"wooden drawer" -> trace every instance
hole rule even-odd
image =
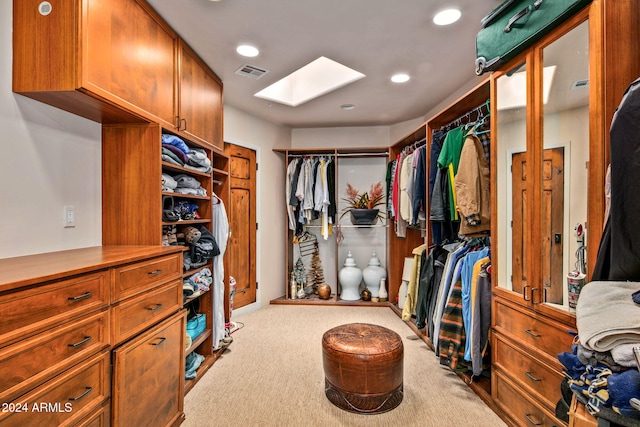
[[[573,396],[572,399],[569,412],[569,427],[598,427],[598,421],[595,417],[591,415],[583,404],[579,402],[575,396]]]
[[[110,396],[110,355],[108,351],[96,355],[85,362],[78,365],[9,404],[7,412],[0,412],[0,424],[4,427],[40,427],[44,425],[67,426],[72,425],[93,411]]]
[[[109,303],[108,284],[108,271],[99,272],[41,286],[7,293],[0,296],[0,347],[34,334],[54,325],[64,323],[71,319],[101,308],[107,307]]]
[[[557,359],[558,354],[570,350],[573,340],[573,336],[568,332],[569,328],[559,323],[551,321],[530,310],[524,312],[520,310],[526,310],[507,305],[496,299],[494,304],[495,310],[495,328],[497,332],[507,335],[512,339],[524,343],[526,347],[533,347],[546,354],[551,362],[559,366]]]
[[[182,287],[180,281],[172,281],[172,282],[144,294],[126,300],[117,305],[112,306],[112,325],[111,332],[112,336],[111,343],[115,346],[178,310],[181,306],[182,300]]]
[[[556,404],[561,397],[560,384],[563,378],[562,374],[554,368],[535,360],[512,343],[499,334],[493,334],[493,340],[492,344],[494,356],[494,367],[502,371],[524,389],[537,400],[547,406],[548,410],[554,410]]]
[[[73,322],[51,329],[20,342],[0,350],[0,402],[6,402],[11,401],[23,393],[41,384],[93,354],[103,350],[109,346],[108,321],[109,310],[105,309]]]
[[[111,401],[109,398],[102,406],[98,408],[81,420],[73,427],[110,427],[111,410],[110,412],[111,405]]]
[[[560,426],[565,426],[566,424],[556,419],[552,413],[544,410],[536,405],[527,398],[526,394],[522,391],[513,383],[499,373],[494,371],[492,375],[492,394],[499,407],[520,426],[541,426],[545,427]]]
[[[113,351],[114,370],[113,387],[113,425],[126,427],[133,426],[151,426],[158,427],[171,425],[183,416],[184,354],[185,314],[181,311]]]
[[[128,297],[142,293],[163,283],[181,277],[183,268],[182,253],[179,253],[151,259],[141,262],[115,268],[113,277],[112,288],[112,302],[117,302]]]

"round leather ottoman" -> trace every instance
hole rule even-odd
[[[325,395],[336,406],[347,411],[364,414],[374,414],[390,411],[399,405],[403,398],[403,345],[400,336],[393,331],[377,325],[362,323],[353,323],[335,327],[325,332],[322,340],[325,381]]]

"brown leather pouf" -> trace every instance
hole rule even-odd
[[[323,353],[323,364],[325,376],[325,395],[336,406],[347,411],[364,414],[373,414],[387,412],[397,407],[403,400],[403,345],[400,336],[393,331],[377,325],[361,323],[340,325],[324,333],[322,341]]]

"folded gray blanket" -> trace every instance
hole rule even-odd
[[[640,288],[640,282],[615,282],[603,281],[601,282],[590,282],[582,288],[576,307],[576,322],[581,343],[585,347],[595,351],[606,352],[620,345],[640,343],[640,305],[633,303],[632,294]]]

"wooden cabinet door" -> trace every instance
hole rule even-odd
[[[112,95],[117,104],[125,103],[134,108],[139,108],[169,123],[175,123],[176,100],[177,36],[145,2],[137,0],[90,0],[85,2],[84,21],[85,27],[83,32],[85,39],[82,48],[83,63],[81,72],[82,86],[99,94],[101,89]]]
[[[14,0],[14,38],[13,91],[101,123],[137,123],[146,121],[151,117],[174,125],[177,111],[177,34],[142,0],[72,0],[52,2],[51,12],[45,16],[37,12],[41,0]]]
[[[119,347],[113,351],[113,386],[112,391],[113,413],[112,426],[165,426],[172,425],[183,416],[184,358],[184,341],[185,329],[184,312],[179,312]]]
[[[180,54],[180,76],[179,129],[188,134],[205,141],[218,148],[223,149],[222,124],[222,83],[218,78],[185,43],[181,43]]]

